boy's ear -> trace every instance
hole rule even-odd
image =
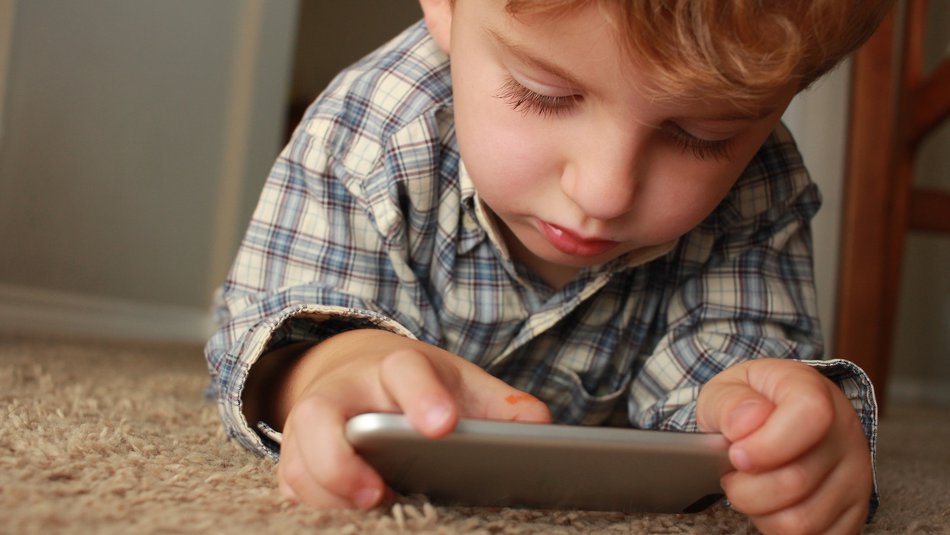
[[[425,21],[429,31],[440,48],[448,54],[450,49],[451,26],[454,0],[419,0],[424,16]]]

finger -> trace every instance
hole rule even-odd
[[[278,477],[293,493],[300,502],[320,508],[371,508],[380,503],[387,494],[387,489],[381,477],[357,455],[346,439],[344,433],[345,415],[332,404],[315,396],[299,400],[292,410],[285,425],[290,432],[281,448],[281,460],[278,466]]]
[[[855,472],[854,467],[842,462],[829,476],[816,492],[794,506],[769,514],[750,517],[754,524],[764,533],[857,533],[867,513],[870,495],[870,480],[869,469],[867,477]]]
[[[457,372],[448,366],[437,367],[424,353],[410,349],[396,351],[384,358],[379,368],[380,382],[385,390],[406,416],[414,428],[424,435],[433,438],[444,436],[453,430],[458,422],[459,412],[456,402],[449,389],[455,390],[459,382]]]
[[[282,474],[282,468],[278,462],[277,477],[279,493],[293,504],[299,504],[300,500],[297,494],[287,482],[285,478]]]
[[[722,433],[731,442],[741,440],[761,427],[769,417],[774,409],[773,403],[742,380],[712,380],[704,386],[697,401],[697,422],[701,431]]]
[[[282,495],[295,503],[302,504],[321,509],[334,509],[353,508],[348,501],[327,491],[317,483],[310,473],[293,437],[285,434],[281,447],[281,456],[277,468],[278,489]]]
[[[551,420],[550,411],[542,401],[531,395],[516,389],[465,359],[448,353],[432,355],[412,350],[402,350],[389,355],[380,367],[380,381],[416,429],[430,437],[443,436],[452,430],[461,416],[468,418],[547,423]]]
[[[770,470],[789,463],[817,445],[828,434],[836,415],[835,394],[843,400],[843,396],[831,382],[811,368],[796,362],[770,360],[751,362],[748,368],[749,385],[774,403],[775,408],[762,426],[730,447],[730,458],[737,469],[745,471],[761,471]]]
[[[848,535],[860,532],[862,526],[866,523],[869,509],[867,504],[855,504],[843,513],[839,517],[829,528],[826,532],[829,535]]]
[[[816,490],[834,468],[838,458],[832,454],[827,446],[815,450],[794,462],[768,472],[760,473],[753,473],[737,471],[731,472],[722,478],[722,485],[735,509],[750,516],[769,514],[792,506],[804,500]]]

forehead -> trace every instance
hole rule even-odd
[[[635,55],[626,50],[618,39],[619,33],[609,18],[599,10],[590,6],[556,14],[543,12],[514,13],[506,9],[479,9],[472,24],[478,25],[487,37],[505,51],[522,59],[549,66],[567,78],[593,78],[595,74],[620,73],[639,70]]]

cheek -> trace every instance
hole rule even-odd
[[[678,237],[688,232],[698,225],[716,209],[729,192],[757,151],[774,125],[765,123],[745,136],[734,147],[733,157],[728,160],[698,160],[677,150],[664,153],[659,159],[655,174],[645,185],[640,197],[641,217],[639,223],[650,227],[654,236],[671,239]]]
[[[504,194],[531,191],[540,186],[544,176],[556,176],[557,162],[549,143],[544,140],[544,133],[533,127],[535,121],[511,110],[505,102],[493,96],[491,88],[483,88],[483,92],[488,98],[478,98],[477,88],[470,87],[456,95],[456,130],[461,154],[470,175],[481,192],[490,189]]]
[[[688,232],[701,223],[708,215],[712,213],[728,193],[740,171],[734,169],[730,166],[711,174],[708,169],[683,169],[671,172],[666,178],[651,182],[650,186],[642,192],[639,204],[642,208],[635,215],[641,225],[660,241],[664,241],[674,239]]]

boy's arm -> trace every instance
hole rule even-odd
[[[273,166],[218,302],[219,328],[205,347],[212,380],[208,393],[217,398],[226,432],[254,452],[276,458],[279,447],[279,435],[255,418],[267,415],[253,407],[250,420],[245,418],[244,403],[254,404],[256,395],[245,392],[245,380],[259,364],[263,375],[279,374],[292,358],[280,349],[290,344],[305,343],[312,345],[346,331],[361,329],[379,329],[411,339],[422,333],[418,303],[406,297],[401,285],[413,274],[395,263],[403,260],[404,251],[384,240],[383,231],[370,212],[370,203],[357,188],[347,183],[349,170],[329,158],[325,139],[316,139],[301,127]],[[313,120],[310,129],[330,132],[333,127]]]

